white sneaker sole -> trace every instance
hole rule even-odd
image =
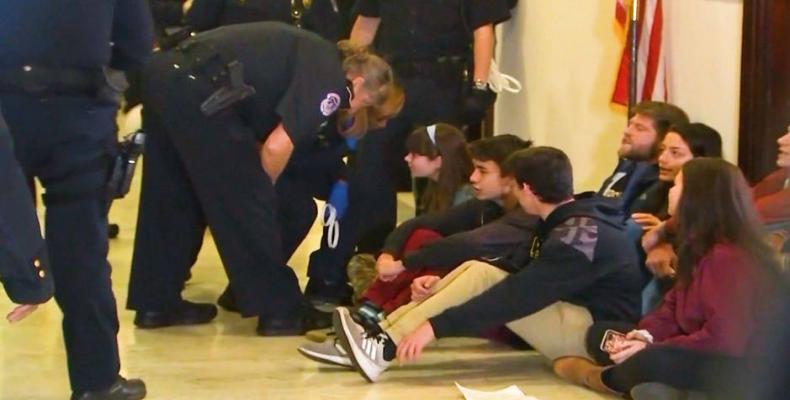
[[[341,345],[349,356],[355,370],[359,372],[369,383],[375,383],[379,378],[382,371],[378,366],[372,365],[366,355],[356,346],[352,346],[349,337],[351,336],[349,327],[344,323],[345,319],[341,318],[341,313],[348,314],[348,319],[351,319],[348,309],[344,308],[337,308],[333,314],[333,323],[336,329],[337,335]]]
[[[328,355],[324,353],[315,352],[309,349],[298,347],[298,352],[307,358],[320,363],[329,365],[340,366],[349,368],[353,368],[353,365],[350,359],[347,357]]]

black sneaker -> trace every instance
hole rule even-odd
[[[214,304],[202,303],[195,303],[183,300],[176,308],[166,311],[137,311],[134,319],[134,323],[138,328],[145,329],[151,329],[171,326],[190,325],[204,324],[213,320],[217,314],[217,308]]]

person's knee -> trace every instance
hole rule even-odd
[[[496,283],[504,279],[508,274],[508,273],[490,264],[479,261],[470,261],[464,273],[468,279],[472,279],[477,282],[485,284],[491,284]]]

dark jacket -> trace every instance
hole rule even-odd
[[[7,294],[12,301],[18,304],[37,304],[45,302],[53,295],[54,287],[49,268],[46,246],[42,238],[30,191],[13,151],[11,138],[0,113],[0,181],[2,185],[0,192],[0,278]]]
[[[127,70],[139,67],[149,58],[153,44],[153,21],[147,2],[143,0],[127,0],[123,1],[95,0],[65,1],[55,0],[0,1],[0,48],[0,69],[17,68],[27,65],[36,65],[53,68],[92,69],[108,66],[115,69]]]
[[[452,207],[445,212],[422,215],[407,221],[400,225],[387,237],[382,252],[393,255],[397,259],[401,259],[405,268],[453,268],[465,260],[498,257],[509,252],[516,246],[530,237],[537,222],[537,218],[526,215],[521,209],[512,210],[506,213],[501,206],[494,201],[472,199]],[[429,229],[444,236],[404,255],[402,249],[406,241],[416,229]]]
[[[464,304],[447,310],[430,320],[437,337],[466,336],[528,316],[558,301],[563,301],[586,307],[590,312],[594,320],[614,320],[635,321],[640,317],[641,299],[641,283],[635,248],[623,245],[626,241],[622,213],[608,201],[590,193],[559,207],[538,225],[534,239],[518,248],[519,257],[510,257],[509,269],[518,267],[517,271],[487,291]],[[524,255],[528,256],[517,266],[511,262]]]
[[[620,159],[614,171],[603,183],[597,194],[604,197],[614,199],[613,202],[619,205],[626,215],[629,215],[636,210],[643,212],[648,212],[643,205],[646,199],[643,197],[644,193],[658,182],[658,167],[656,163],[644,162],[637,162],[626,159]]]

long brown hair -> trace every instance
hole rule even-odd
[[[338,48],[342,53],[344,57],[342,65],[345,72],[350,75],[364,78],[364,86],[370,95],[371,105],[364,107],[351,115],[350,110],[341,110],[339,121],[342,131],[358,135],[362,135],[369,130],[380,127],[389,119],[398,114],[401,110],[405,101],[405,96],[401,87],[396,84],[392,68],[384,59],[372,53],[369,48],[355,45],[347,40],[338,42]]]
[[[737,167],[723,159],[701,157],[690,160],[682,168],[682,180],[683,190],[678,201],[676,213],[679,239],[677,278],[680,285],[687,285],[691,281],[693,272],[699,262],[716,244],[725,243],[735,245],[749,256],[756,268],[769,268],[772,274],[778,267],[776,254],[763,239],[760,223],[752,201],[750,189],[742,173]]]
[[[444,123],[436,123],[433,138],[429,134],[426,127],[420,127],[414,130],[407,139],[406,144],[407,151],[428,157],[432,160],[442,156],[442,163],[437,182],[429,181],[420,202],[420,209],[428,212],[441,211],[450,207],[457,191],[460,187],[467,183],[472,171],[472,164],[464,135],[461,130],[452,125]]]

